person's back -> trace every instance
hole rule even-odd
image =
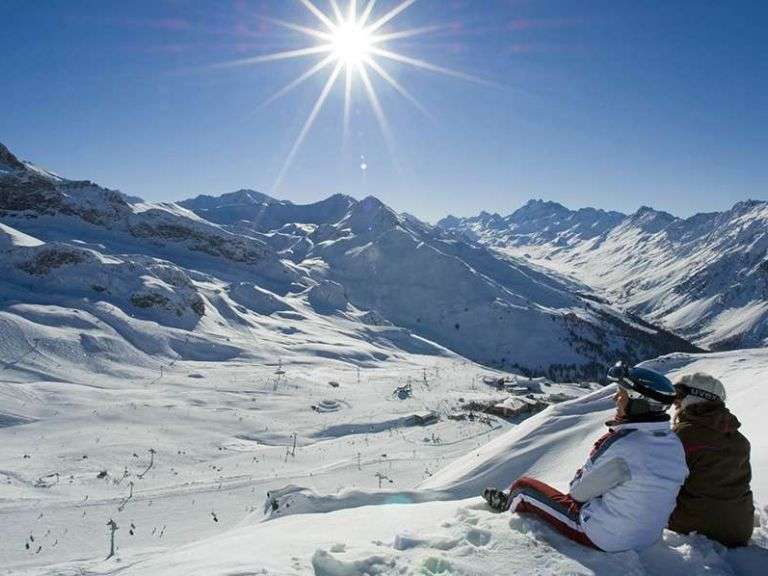
[[[739,546],[747,544],[752,533],[754,509],[751,489],[750,443],[738,430],[740,424],[721,401],[706,401],[685,406],[678,412],[674,428],[681,440],[686,452],[686,460],[690,473],[677,498],[677,506],[670,518],[669,528],[677,532],[686,534],[696,532],[718,541],[727,546]]]

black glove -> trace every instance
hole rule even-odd
[[[483,493],[483,497],[486,501],[491,509],[497,512],[503,512],[507,510],[509,506],[509,499],[507,494],[494,488],[486,488]]]

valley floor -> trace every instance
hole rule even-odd
[[[493,403],[510,396],[485,383],[500,375],[462,359],[415,356],[358,370],[343,362],[325,361],[267,365],[236,361],[223,363],[179,362],[158,371],[134,368],[130,377],[104,373],[87,382],[0,382],[0,575],[102,575],[186,576],[423,574],[757,574],[768,559],[768,551],[757,546],[729,552],[703,538],[665,534],[664,541],[643,553],[603,554],[572,545],[536,521],[512,514],[490,514],[476,496],[479,486],[504,483],[525,472],[561,485],[586,455],[610,408],[608,388],[594,391],[573,385],[544,385],[542,396],[581,398],[556,405],[518,424],[462,409],[468,402]],[[768,502],[768,453],[758,406],[751,400],[768,365],[767,351],[747,351],[701,357],[678,355],[656,361],[659,368],[671,372],[701,367],[724,377],[753,447],[756,497]],[[117,522],[116,556],[104,561],[109,549],[108,520]],[[763,528],[755,532],[755,543],[766,547],[765,514],[762,510]],[[282,506],[277,511],[264,504],[276,489]],[[401,399],[396,389],[410,384],[411,395]]]
[[[455,359],[413,357],[412,361],[357,370],[342,362],[322,361],[315,365],[262,365],[247,363],[177,363],[160,371],[132,370],[130,378],[107,374],[93,375],[93,382],[0,382],[0,512],[4,518],[0,531],[0,573],[18,574],[20,570],[107,556],[109,539],[106,524],[112,518],[120,526],[116,536],[119,554],[161,550],[222,533],[261,508],[268,490],[294,482],[332,493],[343,487],[410,489],[455,458],[480,445],[512,425],[496,417],[449,421],[448,415],[470,416],[459,407],[469,401],[496,401],[507,396],[482,382],[482,376],[500,377],[474,364]],[[433,409],[441,419],[431,425],[418,425],[413,416],[428,416]],[[411,384],[411,396],[401,400],[394,390]],[[554,385],[550,393],[569,392],[569,388]]]

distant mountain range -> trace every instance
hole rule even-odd
[[[716,350],[768,346],[768,201],[741,201],[728,211],[698,214],[684,219],[645,206],[631,215],[588,208],[574,211],[554,202],[533,200],[508,216],[484,213],[470,218],[446,217],[437,226],[461,238],[481,244],[504,256],[521,257],[583,284],[606,302],[679,334],[706,348]]]
[[[203,196],[177,203],[148,203],[87,181],[70,181],[17,158],[0,144],[0,329],[14,336],[4,344],[22,353],[40,322],[71,324],[72,309],[82,314],[83,330],[66,350],[97,366],[100,355],[123,361],[150,362],[152,358],[225,359],[269,349],[274,356],[291,347],[359,364],[397,353],[456,354],[492,366],[550,375],[555,378],[597,377],[606,365],[621,357],[634,361],[674,351],[696,351],[697,347],[633,314],[619,311],[581,283],[498,248],[515,247],[495,216],[482,215],[488,226],[470,220],[448,219],[435,227],[394,211],[372,196],[359,201],[339,194],[310,205],[298,205],[246,189],[217,197]],[[526,207],[540,216],[543,230],[521,221],[532,246],[544,248],[562,240],[553,230],[562,223],[541,204]],[[585,221],[625,220],[619,215],[595,211],[572,225],[594,228]],[[49,350],[52,364],[61,347]]]

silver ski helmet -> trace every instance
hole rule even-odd
[[[616,383],[627,392],[630,402],[627,411],[631,416],[649,412],[664,412],[672,405],[676,396],[676,391],[670,380],[658,372],[644,368],[627,366],[624,362],[619,362],[608,370],[608,380]]]

